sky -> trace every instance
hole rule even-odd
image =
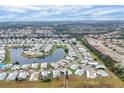
[[[61,5],[63,6],[57,5],[50,5],[52,6],[46,5],[39,5],[31,6],[28,5],[24,6],[0,6],[0,22],[15,21],[66,21],[89,20],[124,20],[124,5],[104,5],[106,6],[100,5],[95,5],[97,6],[91,5]]]

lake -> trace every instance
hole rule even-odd
[[[65,52],[63,48],[57,48],[54,52],[54,53],[43,58],[42,57],[40,58],[33,58],[23,57],[21,54],[23,50],[22,48],[10,48],[10,59],[11,63],[13,63],[17,61],[21,64],[29,64],[36,63],[49,62],[47,63],[51,62],[55,62],[63,58],[64,58],[65,54]]]

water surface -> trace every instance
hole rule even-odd
[[[17,61],[21,64],[27,64],[36,63],[49,62],[47,63],[51,62],[55,62],[63,58],[65,54],[65,52],[63,48],[57,48],[54,53],[43,58],[33,58],[23,57],[21,54],[23,50],[22,48],[10,48],[10,59],[11,63],[13,63]]]

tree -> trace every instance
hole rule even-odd
[[[20,64],[17,60],[14,64],[19,65]]]
[[[76,46],[77,42],[72,42],[74,46],[75,44]]]
[[[68,49],[65,49],[65,52],[68,53]]]

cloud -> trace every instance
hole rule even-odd
[[[2,7],[1,11],[2,10],[9,12],[21,13],[25,13],[27,12],[23,9],[16,8],[12,7]]]
[[[92,6],[80,5],[74,6],[76,5],[70,6],[71,5],[60,6],[50,5],[52,6],[45,5],[41,5],[43,6],[37,5],[39,6],[0,6],[0,20],[3,21],[35,21],[40,21],[57,20],[97,20],[118,19],[118,18],[123,20],[124,18],[124,13],[123,15],[124,10],[124,6]]]
[[[91,14],[94,16],[98,16],[111,14],[113,13],[124,12],[124,8],[120,8],[122,9],[107,9],[109,10],[105,9],[107,10],[101,9],[103,10],[96,11],[93,13]]]

